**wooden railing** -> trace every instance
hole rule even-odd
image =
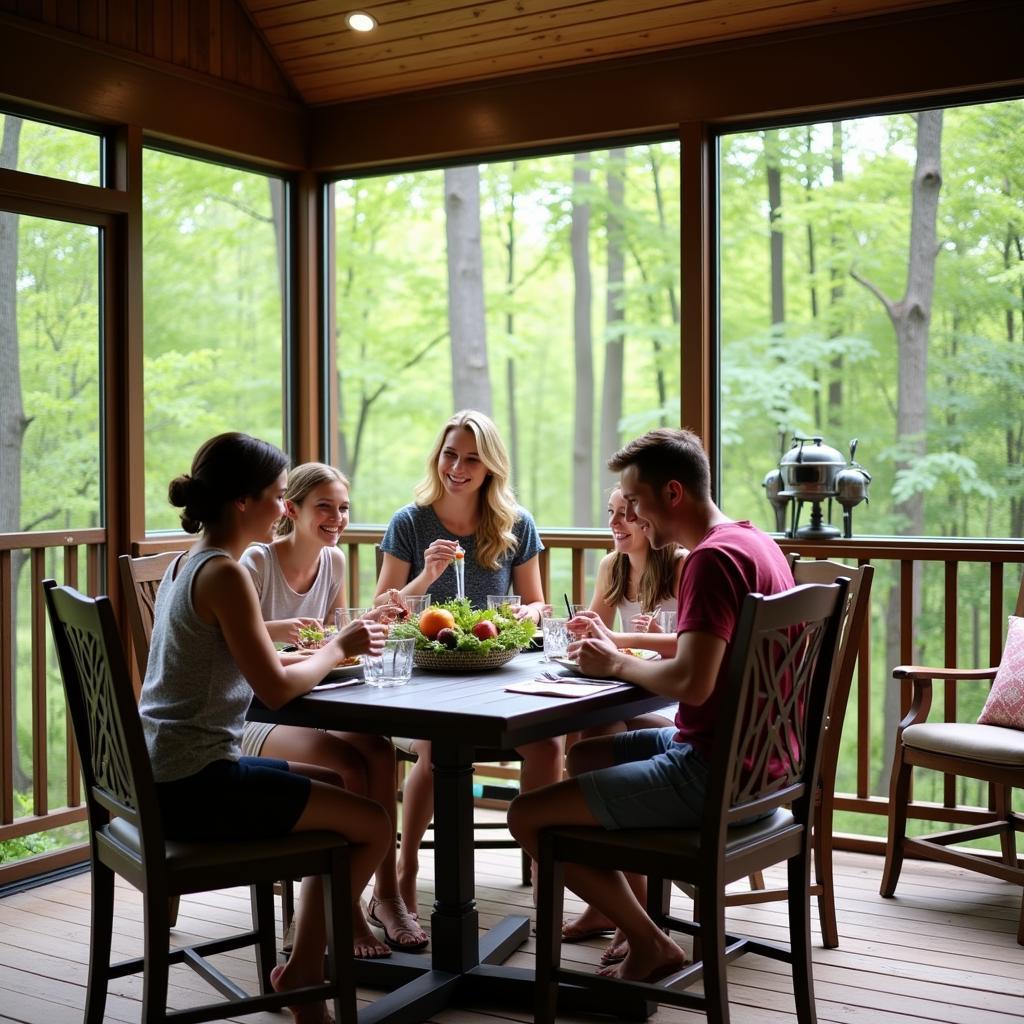
[[[99,591],[102,552],[107,535],[103,529],[0,534],[0,842],[22,839],[85,821],[85,809],[81,799],[79,762],[63,700],[51,700],[62,688],[53,663],[47,664],[48,637],[41,580],[50,577],[94,595]],[[78,842],[0,865],[0,886],[74,863],[87,856],[87,847]],[[60,709],[57,733],[63,762],[56,806],[51,806],[52,756],[50,710],[54,705]],[[30,813],[16,816],[15,797],[17,779],[22,773],[31,775]],[[30,759],[20,750],[17,717],[27,701],[31,709]],[[27,621],[27,657],[18,656]],[[16,669],[27,664],[28,672]]]
[[[53,700],[48,688],[60,685],[52,666],[47,674],[47,647],[40,580],[48,574],[77,586],[82,551],[85,557],[85,589],[96,593],[104,534],[103,530],[8,535],[0,537],[0,734],[0,840],[19,838],[82,820],[77,761],[67,733],[66,806],[51,808],[48,798],[47,704]],[[980,566],[988,581],[988,599],[982,615],[986,639],[981,662],[995,665],[1001,652],[1009,592],[1015,594],[1024,564],[1024,545],[1018,542],[947,539],[862,539],[799,543],[779,538],[780,547],[806,558],[827,558],[894,567],[899,589],[899,662],[914,661],[913,579],[929,565],[940,566],[944,581],[944,662],[955,665],[961,609],[959,581],[966,566]],[[872,778],[886,769],[892,746],[885,743],[872,761],[872,732],[879,720],[879,710],[872,696],[872,651],[884,640],[877,627],[889,587],[883,573],[876,576],[872,602],[874,610],[862,639],[855,683],[851,690],[851,715],[845,728],[856,730],[854,788],[837,796],[837,810],[885,817],[888,807],[887,795],[872,792]],[[19,558],[27,564],[31,585],[18,590],[30,602],[32,735],[32,813],[19,818],[14,816],[14,678],[12,668],[12,640],[16,631],[12,599],[15,568]],[[563,591],[577,604],[588,598],[597,556],[610,548],[608,533],[601,530],[540,530],[546,549],[541,558],[542,579],[550,600],[559,600]],[[375,571],[375,546],[382,539],[383,527],[352,527],[343,535],[348,563],[350,603],[355,606],[370,599]],[[976,821],[982,808],[958,805],[951,780],[944,786],[942,802],[912,804],[912,817],[954,823]],[[82,846],[0,865],[0,885],[83,858]],[[185,548],[193,539],[182,535],[155,536],[135,545],[133,555]],[[883,845],[876,836],[838,835],[837,846],[877,851]],[[956,713],[954,693],[947,687],[936,713],[951,721]]]

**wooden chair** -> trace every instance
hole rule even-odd
[[[826,718],[817,798],[814,809],[812,836],[814,860],[814,879],[809,893],[817,898],[822,944],[829,949],[840,945],[836,917],[833,872],[833,839],[832,832],[835,792],[835,783],[843,724],[861,639],[869,605],[874,569],[871,565],[853,567],[829,560],[802,561],[792,556],[793,577],[798,585],[810,583],[827,584],[845,576],[849,581],[838,647],[833,665],[832,695]],[[762,877],[751,891],[730,892],[725,896],[726,907],[787,899],[787,889],[766,889]]]
[[[45,579],[43,588],[74,733],[81,760],[88,813],[92,876],[92,920],[85,1022],[101,1024],[110,979],[144,972],[142,1020],[150,1022],[186,1019],[190,1022],[217,1020],[312,1001],[331,1000],[337,1020],[357,1021],[347,845],[333,832],[304,832],[263,841],[248,839],[232,842],[183,842],[166,839],[130,676],[110,601],[104,597],[92,599]],[[281,995],[272,991],[269,978],[276,956],[272,887],[275,878],[323,875],[328,939],[327,982]],[[241,933],[174,949],[169,946],[168,902],[172,896],[249,884],[254,927]],[[120,875],[143,894],[145,954],[142,958],[110,964],[115,875]],[[228,1000],[175,1012],[167,1010],[169,967],[186,963]],[[205,957],[254,945],[261,995],[249,995],[224,975]]]
[[[942,680],[953,692],[960,682],[994,679],[998,668],[964,669],[904,665],[894,668],[893,677],[911,683],[911,707],[898,725],[891,773],[887,847],[880,892],[883,897],[894,897],[905,855],[917,855],[1024,886],[1024,864],[1016,854],[1016,833],[1024,830],[1024,816],[1012,810],[1012,789],[1024,787],[1024,731],[999,726],[951,722],[927,723],[932,697],[932,680]],[[912,773],[914,766],[990,783],[991,815],[988,821],[968,827],[917,837],[907,837],[906,832]],[[1001,857],[950,846],[995,835],[1000,837]],[[1023,578],[1014,614],[1024,617],[1024,582]],[[1017,942],[1024,945],[1024,898],[1017,931]]]
[[[729,1021],[725,965],[747,951],[791,963],[798,1019],[804,1024],[815,1020],[811,958],[809,894],[812,822],[833,663],[845,601],[846,580],[829,585],[805,585],[775,596],[748,595],[743,604],[729,662],[721,706],[728,710],[719,723],[703,820],[700,830],[557,827],[543,830],[540,836],[537,941],[537,998],[535,1022],[548,1024],[554,1020],[559,981],[602,992],[611,1013],[620,1012],[630,998],[705,1011],[712,1024]],[[564,863],[637,872],[648,876],[648,912],[659,926],[692,934],[702,959],[657,984],[617,981],[560,967]],[[725,933],[725,891],[726,884],[782,861],[787,862],[790,947]],[[670,916],[670,879],[682,879],[696,887],[696,922]],[[784,777],[772,781],[764,768],[769,752],[784,763]],[[704,995],[683,990],[702,978]],[[739,824],[757,814],[768,815],[753,824]],[[744,772],[744,763],[758,767]]]
[[[121,555],[118,559],[123,589],[127,600],[128,621],[137,665],[140,677],[145,677],[154,616],[157,591],[167,568],[185,552],[173,551],[149,556],[136,557]]]

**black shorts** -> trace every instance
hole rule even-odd
[[[307,777],[289,771],[287,762],[280,759],[244,756],[237,761],[221,760],[213,762],[194,775],[156,785],[166,838],[182,840],[212,840],[263,839],[290,833],[307,805],[312,781]]]

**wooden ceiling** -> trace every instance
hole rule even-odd
[[[272,51],[274,57],[305,103],[320,105],[473,82],[488,78],[654,52],[873,15],[941,5],[949,0],[647,0],[322,0],[241,0]],[[370,33],[356,33],[345,25],[345,14],[357,9],[375,16],[379,26]]]

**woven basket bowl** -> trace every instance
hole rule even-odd
[[[440,671],[456,673],[468,673],[497,668],[512,660],[519,652],[518,648],[494,651],[484,654],[455,651],[438,652],[427,650],[418,650],[414,652],[414,664],[419,668],[430,671]]]

